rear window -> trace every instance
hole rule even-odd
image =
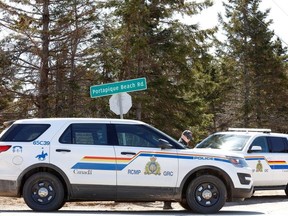
[[[268,137],[268,140],[270,152],[279,153],[287,153],[288,151],[288,143],[287,138],[281,137]]]
[[[36,139],[46,131],[50,126],[49,124],[14,124],[1,136],[0,141],[13,142],[28,142],[32,141]]]
[[[81,123],[76,123],[78,124],[71,124],[60,137],[59,142],[65,144],[74,144],[93,145],[108,145],[107,132],[107,128],[106,124]]]

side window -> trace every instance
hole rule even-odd
[[[268,145],[266,137],[262,137],[264,136],[255,138],[250,147],[250,149],[254,146],[259,146],[263,149],[259,152],[269,152]]]
[[[288,143],[287,138],[281,137],[268,137],[269,142],[269,146],[270,152],[279,153],[284,153],[288,152]]]
[[[65,144],[74,144],[93,145],[106,145],[108,144],[107,139],[107,129],[106,124],[102,124],[84,123],[81,123],[77,124],[71,124],[65,131],[61,136],[59,139],[59,142]]]
[[[145,147],[150,147],[157,148],[158,146],[159,139],[162,138],[161,135],[154,131],[148,128],[143,125],[128,125],[122,124],[124,125],[115,125],[117,134],[118,142],[120,146],[124,146]]]
[[[46,131],[50,126],[49,124],[14,124],[1,136],[0,141],[7,141],[7,142],[11,141],[16,142],[30,142],[36,139]]]

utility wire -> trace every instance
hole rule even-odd
[[[282,8],[273,0],[271,1],[285,14],[288,18],[288,13],[287,12],[282,9],[284,8]]]
[[[245,10],[253,17],[261,24],[267,28],[269,28],[269,26],[260,20],[254,15],[253,14],[248,8],[244,7]],[[276,34],[274,30],[274,35],[278,37],[287,47],[288,45],[288,43],[281,38],[277,33]],[[271,1],[275,2],[273,0]]]
[[[273,0],[271,1],[285,14],[288,18],[288,13],[287,12],[282,9],[284,8],[282,8]],[[280,40],[288,46],[286,42],[277,35],[275,34]]]

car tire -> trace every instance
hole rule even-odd
[[[192,212],[204,214],[209,214],[218,212],[224,205],[226,201],[227,194],[227,190],[223,182],[217,177],[210,175],[202,175],[191,181],[191,182],[188,186],[186,193],[187,204],[188,204]]]
[[[25,182],[23,188],[23,197],[25,202],[31,209],[35,211],[46,212],[53,211],[57,210],[63,206],[65,202],[64,197],[64,191],[62,182],[54,175],[46,172],[41,172],[31,175]]]
[[[286,185],[286,187],[284,191],[285,191],[286,196],[288,196],[288,185]]]
[[[188,204],[186,199],[184,199],[180,201],[179,204],[180,206],[186,210],[191,211],[192,211],[189,205]]]

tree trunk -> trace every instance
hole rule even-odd
[[[48,117],[48,106],[49,108],[48,99],[48,84],[49,64],[49,13],[49,0],[44,0],[43,3],[43,10],[42,21],[43,25],[42,34],[42,44],[41,63],[40,72],[39,91],[39,117]]]

